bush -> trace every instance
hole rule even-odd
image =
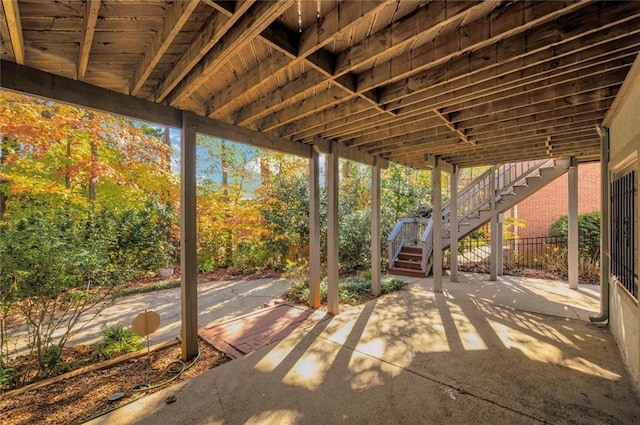
[[[579,215],[578,220],[579,246],[581,257],[595,258],[599,255],[600,233],[600,214],[597,210],[589,213]],[[568,217],[563,215],[549,227],[549,236],[559,236],[568,239]]]
[[[117,356],[142,349],[144,345],[143,339],[134,333],[130,327],[125,322],[118,322],[114,324],[104,326],[102,330],[104,341],[98,344],[94,353],[95,357],[100,360],[107,360]]]

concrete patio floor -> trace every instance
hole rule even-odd
[[[432,293],[432,279],[418,279],[406,289],[350,310],[305,330],[295,332],[278,342],[191,379],[135,402],[95,420],[94,424],[132,423],[151,424],[335,424],[479,424],[625,424],[640,423],[640,405],[609,330],[579,320],[598,310],[597,290],[587,287],[565,294],[563,286],[505,276],[496,283],[487,281],[485,275],[465,275],[462,283],[444,282],[444,294]],[[167,405],[164,400],[172,394],[177,401]],[[549,316],[556,311],[571,318]]]

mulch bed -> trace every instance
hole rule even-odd
[[[140,397],[140,393],[136,393],[131,390],[135,385],[146,382],[153,385],[166,380],[173,376],[165,370],[170,363],[181,358],[181,349],[180,344],[151,353],[151,358],[146,356],[129,360],[106,369],[91,372],[48,385],[38,389],[10,397],[0,396],[0,414],[2,425],[47,423],[64,424],[79,424]],[[223,354],[200,339],[199,344],[200,356],[193,366],[166,386],[145,393],[149,394],[209,370],[230,360]],[[117,392],[122,392],[126,395],[121,400],[110,402],[107,397]]]

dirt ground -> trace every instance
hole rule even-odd
[[[61,424],[79,424],[130,402],[146,394],[152,393],[160,389],[143,392],[134,392],[132,387],[142,383],[154,385],[165,381],[176,375],[167,371],[167,367],[173,362],[181,358],[180,344],[152,353],[150,358],[146,356],[126,361],[107,369],[91,372],[64,380],[20,395],[7,397],[3,395],[0,399],[0,417],[3,425],[26,425],[50,423]],[[196,362],[168,385],[169,386],[207,371],[230,360],[224,355],[200,339],[199,344],[200,355]],[[108,396],[118,392],[124,393],[124,397],[116,401],[109,401]],[[174,364],[170,369],[182,367]]]
[[[3,425],[48,423],[63,424],[79,424],[95,416],[134,400],[142,395],[154,392],[150,391],[143,393],[131,391],[134,385],[145,382],[153,384],[167,380],[173,375],[164,370],[170,363],[181,358],[180,345],[153,352],[151,366],[147,357],[130,360],[107,369],[88,373],[56,383],[16,396],[8,397],[0,394],[0,421]],[[197,375],[229,360],[226,356],[201,340],[199,344],[200,356],[197,362],[169,385],[173,384]],[[240,279],[245,280],[276,276],[278,273],[261,271],[239,272],[222,270],[211,273],[201,274],[197,277],[199,282],[206,282],[214,280]],[[145,288],[161,281],[156,275],[135,279],[125,284],[120,289],[125,291]],[[76,367],[82,367],[94,363],[90,356],[83,356],[72,349],[65,349],[63,356],[65,361],[74,361]],[[126,397],[114,402],[108,401],[107,396],[117,392],[124,392]],[[179,280],[179,270],[169,280]]]

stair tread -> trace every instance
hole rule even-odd
[[[399,267],[389,267],[387,271],[392,274],[402,275],[416,277],[425,277],[425,273],[421,270],[411,269],[407,269]]]

